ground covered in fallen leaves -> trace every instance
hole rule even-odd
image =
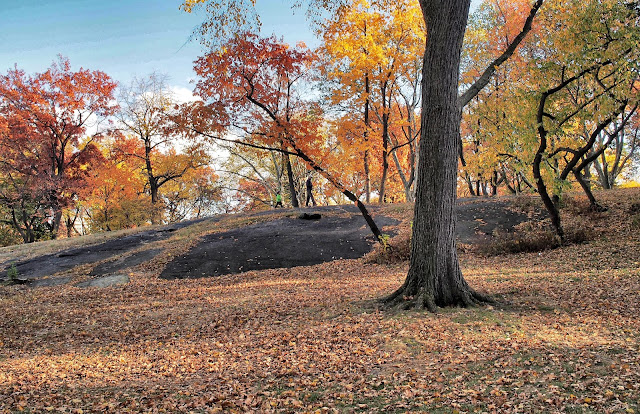
[[[131,283],[124,286],[80,289],[67,285],[39,288],[0,286],[0,412],[285,412],[563,412],[632,413],[640,411],[640,218],[632,205],[640,202],[639,189],[597,194],[610,211],[584,214],[579,221],[588,222],[594,239],[590,242],[541,252],[485,256],[470,250],[461,254],[462,269],[470,285],[505,302],[504,308],[445,309],[439,314],[416,312],[391,313],[377,310],[376,300],[398,287],[406,273],[406,262],[392,265],[366,263],[363,259],[341,260],[314,266],[249,272],[212,278],[167,281],[158,278],[161,268],[140,269],[130,275]],[[407,209],[395,209],[389,213],[400,215]]]

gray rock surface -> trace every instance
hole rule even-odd
[[[118,274],[92,279],[76,284],[75,286],[80,288],[95,287],[103,288],[106,287],[126,284],[129,283],[130,279],[127,275],[119,274]]]

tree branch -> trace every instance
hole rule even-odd
[[[503,64],[507,59],[511,57],[522,41],[531,29],[533,20],[544,0],[536,0],[530,11],[529,15],[526,20],[520,33],[514,38],[505,51],[488,66],[479,78],[475,81],[473,85],[466,90],[458,99],[458,106],[461,110],[465,106],[487,85],[499,66]]]
[[[295,156],[297,155],[297,153],[278,148],[268,147],[237,140],[230,139],[212,135],[196,129],[190,126],[186,126],[186,128],[197,134],[213,139],[231,143],[245,146],[257,149],[272,151],[276,151],[282,153]]]

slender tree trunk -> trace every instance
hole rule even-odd
[[[66,216],[65,219],[66,234],[67,238],[71,238],[78,215],[78,213],[76,213],[75,217],[72,219],[70,215]]]
[[[457,256],[455,240],[455,205],[457,182],[458,155],[460,147],[460,132],[461,110],[458,104],[458,78],[461,48],[471,0],[420,0],[428,35],[423,65],[421,138],[417,188],[412,236],[410,267],[404,284],[385,301],[389,304],[404,307],[427,308],[432,311],[444,306],[469,306],[487,299],[472,290],[462,276]]]
[[[149,186],[151,198],[151,202],[155,205],[159,200],[158,189],[159,191],[158,181],[156,177],[154,176],[151,162],[151,158],[150,154],[151,150],[149,146],[145,145],[146,156],[145,159],[145,167],[147,174],[147,178]]]
[[[60,230],[60,225],[62,221],[62,208],[58,205],[57,205],[55,210],[54,211],[53,223],[52,227],[51,234],[52,239],[57,239],[59,230]]]
[[[403,187],[405,195],[405,202],[412,202],[411,188],[411,184],[407,179],[403,171],[399,160],[397,155],[397,151],[392,151],[392,157],[401,180]]]
[[[471,178],[467,172],[465,172],[465,180],[467,184],[469,190],[470,196],[475,196],[476,193],[475,192]]]
[[[491,191],[490,195],[492,196],[496,196],[497,194],[497,189],[500,182],[498,178],[498,172],[495,170],[494,170],[492,179],[491,179],[490,183],[491,187]]]
[[[388,113],[384,113],[382,119],[383,117],[383,125],[382,140],[383,144],[382,155],[382,174],[379,192],[379,203],[384,203],[387,176],[388,176],[389,165],[388,158],[388,148],[389,138],[388,131],[389,117]]]
[[[595,168],[598,175],[600,184],[603,189],[611,189],[612,187],[609,180],[609,175],[607,169],[605,156],[607,155],[604,153],[600,156],[602,160],[602,168],[596,159],[594,163]]]
[[[288,184],[292,206],[292,207],[297,208],[299,207],[299,204],[295,187],[294,177],[291,164],[290,159],[288,154],[282,154],[286,165],[288,181]]]
[[[586,195],[589,200],[590,204],[590,210],[602,212],[608,209],[599,204],[596,199],[592,192],[589,184],[583,175],[578,171],[573,171],[574,176]]]
[[[157,207],[159,199],[159,191],[158,178],[154,176],[152,163],[151,160],[151,153],[152,151],[150,138],[146,137],[148,138],[143,138],[145,146],[145,166],[151,199],[151,202],[155,209]],[[152,224],[159,224],[158,218],[159,214],[155,211],[151,214],[151,220]]]
[[[538,192],[549,215],[553,226],[562,244],[564,241],[564,231],[561,224],[561,221],[557,204],[550,196],[541,174],[541,166],[543,155],[547,147],[546,132],[541,125],[539,128],[540,145],[534,158],[533,167],[533,174]]]
[[[366,203],[370,203],[370,168],[369,151],[367,148],[364,153],[364,158],[363,160],[364,164],[365,182],[365,186],[364,190],[365,194],[365,199]]]
[[[11,211],[12,215],[12,222],[13,226],[20,235],[22,238],[24,243],[30,243],[30,233],[29,228],[25,226],[25,230],[21,227],[17,217],[16,216],[15,210],[13,207]]]
[[[516,174],[515,173],[514,178],[511,184],[508,178],[507,173],[504,167],[503,166],[502,173],[502,179],[504,182],[508,190],[513,194],[518,194],[519,188],[518,175]]]
[[[364,140],[367,144],[369,135],[370,123],[370,101],[369,97],[370,91],[370,82],[368,72],[365,76],[365,92],[366,96],[364,106],[364,124],[365,128],[364,135]],[[369,149],[365,149],[364,156],[365,189],[365,202],[368,203],[370,202],[370,195],[371,191],[370,184],[370,159]]]
[[[528,188],[536,190],[532,183],[529,182],[529,181],[524,174],[520,173],[519,174],[520,181],[518,182],[519,192],[522,192],[521,183],[524,183]]]

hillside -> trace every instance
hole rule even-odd
[[[160,277],[167,279],[216,276],[244,271],[308,266],[335,260],[360,258],[372,249],[373,239],[364,220],[354,205],[306,208],[301,210],[273,210],[232,215],[224,215],[161,226],[61,240],[0,249],[1,266],[3,277],[13,265],[20,280],[32,286],[47,286],[70,283],[77,284],[100,282],[96,279],[122,275],[134,270],[150,271],[161,270]],[[528,215],[512,210],[508,202],[497,200],[461,200],[458,210],[459,220],[459,240],[464,243],[475,243],[497,228],[508,231],[515,225],[528,219]],[[391,214],[398,209],[401,213],[392,218],[377,206],[371,206],[378,226],[391,235],[395,234],[399,225],[411,208],[407,205],[397,205],[389,208]],[[300,220],[301,212],[321,215],[319,220]]]
[[[640,302],[640,189],[626,189],[595,194],[609,210],[602,213],[589,213],[582,198],[569,199],[562,213],[567,227],[585,233],[586,242],[556,249],[506,254],[510,244],[544,242],[545,232],[537,223],[537,200],[528,198],[461,201],[459,211],[461,262],[465,277],[474,288],[492,295],[502,304],[499,308],[445,309],[437,315],[414,311],[398,313],[379,309],[377,300],[398,287],[406,274],[407,262],[372,264],[372,256],[335,260],[309,266],[256,270],[213,277],[166,280],[159,277],[173,259],[185,256],[203,241],[241,229],[298,220],[290,210],[198,221],[176,229],[154,229],[168,237],[144,241],[127,253],[97,262],[106,266],[150,249],[162,252],[125,270],[130,280],[126,285],[80,289],[74,285],[90,279],[96,262],[86,263],[49,276],[71,278],[61,285],[38,287],[22,285],[0,287],[0,412],[23,410],[34,412],[411,412],[637,412],[640,408],[640,323],[637,318]],[[28,255],[20,248],[0,252],[5,263],[18,259],[26,260],[108,242],[104,238],[83,246],[66,241],[33,247],[38,253]],[[387,217],[390,225],[385,231],[398,234],[391,244],[399,243],[410,227],[411,205],[391,205],[375,210],[376,217]],[[350,222],[351,212],[322,211],[324,221]],[[495,229],[503,217],[511,217],[507,227]],[[531,216],[535,222],[517,224]],[[515,226],[516,234],[504,234]]]

